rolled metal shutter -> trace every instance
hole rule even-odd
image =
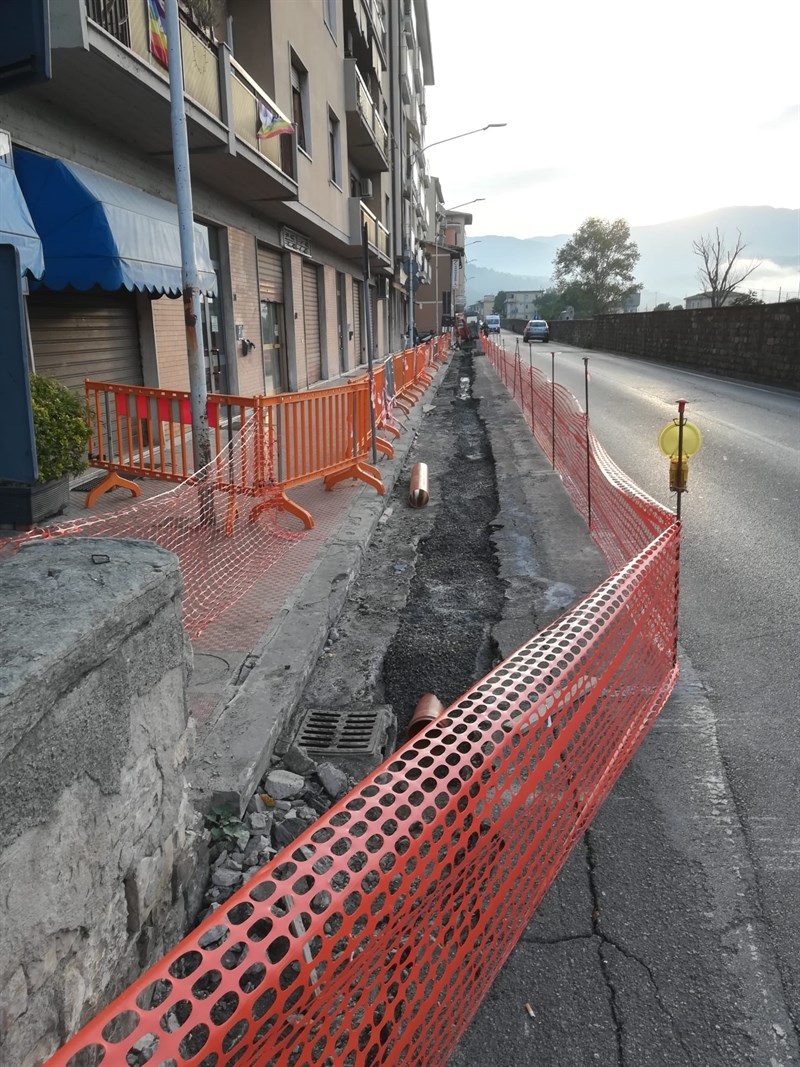
[[[35,369],[38,374],[57,379],[73,391],[83,393],[84,378],[119,384],[144,385],[135,295],[126,291],[113,293],[41,292],[31,293],[27,299]]]
[[[363,362],[364,356],[362,348],[362,327],[363,315],[361,293],[361,283],[353,280],[353,337],[355,353],[355,361],[357,365]]]
[[[321,377],[321,358],[320,319],[318,285],[318,272],[316,266],[304,262],[302,267],[304,326],[308,380],[309,385],[319,381]]]
[[[257,254],[259,285],[259,290],[261,298],[270,302],[284,304],[284,291],[282,257],[280,253],[259,245]]]

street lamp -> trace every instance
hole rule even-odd
[[[452,207],[445,207],[443,210],[446,212],[451,212],[463,207],[468,206],[477,202],[483,202],[487,198],[480,197],[467,202],[461,203]]]
[[[500,123],[490,123],[483,127],[468,131],[452,136],[422,147],[419,151],[424,152],[433,147],[450,141],[464,137],[493,128],[500,128],[508,125],[505,121]]]

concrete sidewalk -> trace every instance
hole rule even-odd
[[[189,690],[190,711],[197,725],[196,755],[190,778],[201,805],[227,803],[244,808],[269,763],[275,743],[299,699],[333,625],[360,570],[365,551],[406,462],[421,423],[447,369],[447,363],[438,370],[431,386],[406,418],[400,415],[403,432],[394,442],[394,459],[380,458],[379,465],[385,489],[384,497],[360,482],[341,483],[327,493],[321,481],[292,491],[291,496],[315,516],[315,528],[305,533],[242,599],[217,619],[194,641],[194,667]]]

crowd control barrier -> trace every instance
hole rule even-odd
[[[182,619],[193,640],[251,589],[281,559],[301,535],[280,524],[280,512],[291,513],[310,529],[314,517],[286,492],[321,477],[328,489],[349,476],[359,478],[383,493],[381,474],[366,460],[371,450],[370,385],[366,374],[344,385],[266,398],[214,394],[208,397],[208,420],[216,456],[203,471],[193,470],[190,400],[186,392],[86,381],[85,388],[91,420],[90,464],[107,472],[101,484],[88,492],[87,503],[93,504],[104,491],[121,485],[140,498],[142,478],[165,482],[170,488],[156,496],[135,500],[126,507],[78,520],[55,523],[1,543],[0,553],[13,553],[23,541],[59,536],[115,537],[151,540],[178,555],[185,588]],[[393,415],[395,361],[406,361],[403,352],[376,366],[374,403],[378,428],[397,437],[400,431]],[[420,346],[420,376],[431,360],[446,360],[445,338],[435,346]],[[391,456],[392,446],[378,435],[377,449]]]
[[[626,483],[616,476],[593,526],[608,522],[612,555],[645,538],[649,523],[664,526],[589,597],[510,656],[331,809],[90,1023],[49,1061],[48,1067],[119,1066],[141,1061],[155,1067],[361,1067],[380,1064],[442,1067],[544,894],[666,701],[677,677],[677,621],[680,525],[637,489],[628,500]],[[578,470],[569,484],[579,500]],[[601,456],[597,477],[607,468]]]

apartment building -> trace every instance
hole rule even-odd
[[[429,216],[432,221],[423,245],[430,262],[427,279],[419,288],[416,295],[417,325],[420,332],[439,331],[443,320],[447,321],[458,312],[463,311],[465,306],[465,241],[466,227],[472,223],[472,214],[456,211],[447,211],[442,202],[442,190],[437,178],[433,178],[430,184],[429,197]]]
[[[505,299],[503,316],[507,319],[530,319],[538,316],[537,305],[545,290],[508,292]]]
[[[366,361],[365,312],[370,309],[376,355],[399,349],[408,319],[409,273],[424,278],[429,267],[420,242],[427,225],[423,194],[428,180],[418,149],[424,143],[425,89],[434,79],[426,0],[181,0],[179,7],[184,101],[189,149],[208,389],[250,395],[305,389],[354,370]],[[49,0],[51,78],[0,95],[0,128],[10,140],[15,178],[44,252],[44,272],[38,282],[31,277],[26,301],[34,368],[80,390],[84,378],[178,389],[188,385],[175,186],[171,148],[170,89],[163,0]],[[366,286],[362,234],[366,231],[370,281]]]

